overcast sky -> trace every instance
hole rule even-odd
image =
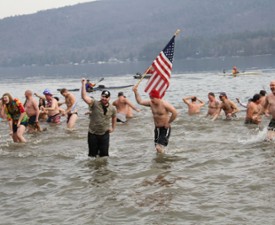
[[[38,11],[47,9],[63,7],[63,6],[72,5],[80,3],[95,1],[93,0],[0,0],[0,19],[11,16],[29,14],[34,13]]]

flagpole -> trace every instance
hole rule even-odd
[[[181,30],[179,29],[177,29],[174,35],[177,36],[179,35],[177,34],[179,34]]]
[[[151,68],[153,66],[148,67],[147,69],[143,74],[140,79],[135,86],[138,87],[141,82],[145,77],[148,72]],[[177,29],[175,33],[174,34],[175,38],[180,32],[180,29]]]
[[[149,66],[146,71],[145,71],[140,79],[135,86],[138,87],[139,85],[146,75],[151,68],[151,66]]]

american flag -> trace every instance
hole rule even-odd
[[[151,66],[147,69],[146,74],[152,74],[152,75],[148,81],[145,88],[145,92],[149,93],[150,95],[150,93],[153,89],[157,90],[160,94],[161,99],[164,95],[170,84],[170,80],[172,68],[173,59],[174,53],[175,39],[176,35],[174,35],[166,46],[160,53],[157,57],[153,62]]]

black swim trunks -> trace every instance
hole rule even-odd
[[[78,116],[78,113],[76,112],[72,112],[74,113],[68,113],[67,119],[67,123],[68,123],[72,115],[75,114]]]
[[[32,116],[30,116],[28,120],[28,124],[33,126],[34,124],[35,126],[36,119],[36,115]]]
[[[269,124],[267,129],[270,131],[275,131],[275,119],[271,119],[270,123]]]
[[[171,131],[171,128],[159,127],[161,128],[156,127],[154,131],[155,134],[154,139],[155,144],[160,144],[164,146],[167,146],[168,144]]]
[[[13,123],[13,128],[12,126],[13,130],[13,133],[16,133],[18,128],[17,125],[17,123]],[[21,122],[20,125],[24,125],[26,128],[28,126],[28,122]]]

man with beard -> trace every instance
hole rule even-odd
[[[109,103],[110,99],[110,92],[106,90],[102,91],[101,95],[101,99],[99,101],[92,98],[88,96],[85,87],[86,83],[86,79],[82,78],[81,96],[84,102],[88,104],[90,112],[89,115],[90,119],[88,137],[88,143],[89,151],[88,156],[92,157],[101,156],[99,157],[109,156],[109,147],[110,133],[114,131],[116,124],[116,108]],[[110,128],[110,121],[111,120],[112,125]]]
[[[220,114],[222,109],[224,111],[226,118],[226,120],[231,120],[236,117],[236,114],[239,110],[235,103],[229,99],[228,98],[225,92],[221,92],[219,96],[220,100],[221,100],[221,104],[219,106],[218,112],[216,114],[213,118],[212,120],[214,121]]]

